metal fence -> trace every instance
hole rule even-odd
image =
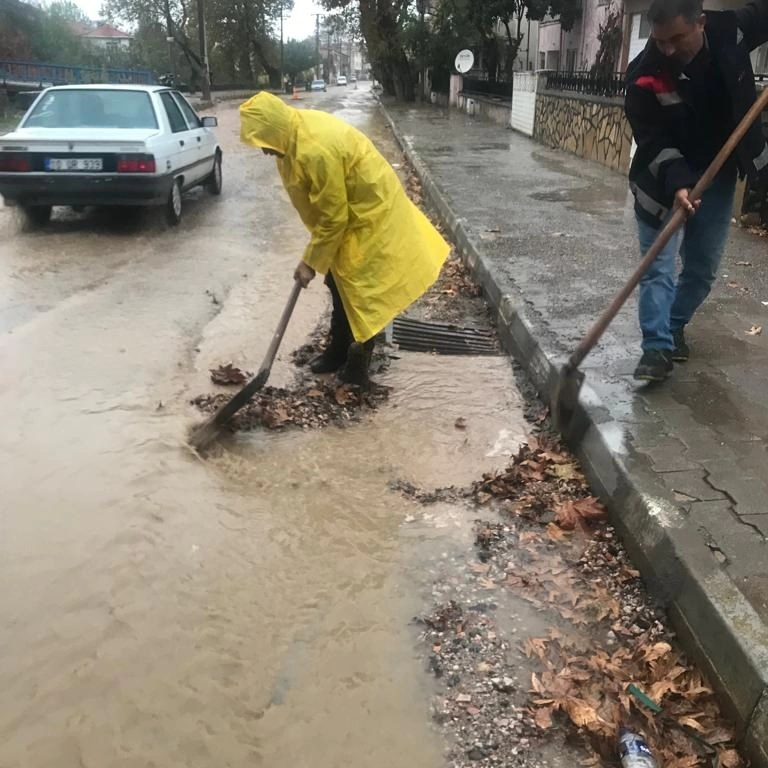
[[[70,66],[8,60],[0,60],[0,84],[17,83],[26,83],[45,86],[52,85],[101,83],[118,84],[153,84],[155,79],[152,73],[147,70]]]
[[[508,81],[492,81],[485,79],[465,77],[463,80],[463,92],[466,93],[487,96],[492,98],[511,99],[513,91],[513,83]]]
[[[546,90],[566,91],[605,97],[622,97],[625,93],[625,76],[622,72],[607,76],[596,75],[586,71],[578,71],[576,72],[551,72],[547,75],[546,84]]]

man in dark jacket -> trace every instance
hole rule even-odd
[[[701,201],[689,199],[690,191],[755,100],[756,92],[749,53],[768,39],[768,0],[754,0],[738,11],[702,12],[702,0],[653,0],[648,15],[653,31],[645,50],[628,66],[625,108],[637,146],[629,176],[635,204],[641,250],[646,253],[675,206],[682,207],[689,217],[685,230],[674,236],[640,284],[639,316],[643,337],[643,354],[634,376],[637,380],[662,381],[672,372],[673,362],[686,362],[690,353],[683,330],[711,290],[729,233],[737,173],[755,176],[768,166],[768,150],[759,123],[754,125]],[[676,255],[682,255],[682,271],[676,280]]]

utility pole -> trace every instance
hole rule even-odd
[[[199,35],[200,57],[202,64],[202,85],[201,89],[203,102],[210,102],[211,98],[211,89],[209,63],[208,55],[207,36],[205,18],[205,0],[197,0],[198,27]]]
[[[315,79],[320,79],[321,77],[320,39],[320,21],[323,14],[313,14],[316,19],[316,72]]]

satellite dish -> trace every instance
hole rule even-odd
[[[465,49],[458,54],[455,61],[455,65],[456,69],[459,73],[464,74],[470,71],[474,64],[474,55],[471,50]]]

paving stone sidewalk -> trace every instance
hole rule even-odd
[[[768,642],[768,305],[768,240],[734,227],[715,292],[689,328],[691,362],[677,366],[670,382],[658,387],[637,386],[631,375],[638,358],[640,334],[633,297],[585,365],[589,383],[584,404],[592,427],[581,445],[593,480],[614,502],[614,511],[649,579],[653,581],[688,640],[710,666],[753,742],[763,740],[761,760],[768,749]],[[400,139],[424,177],[426,190],[474,266],[523,364],[540,383],[552,379],[552,366],[561,363],[634,268],[639,255],[626,179],[622,175],[565,153],[550,150],[513,131],[454,112],[433,108],[410,108],[387,105],[386,110]]]

